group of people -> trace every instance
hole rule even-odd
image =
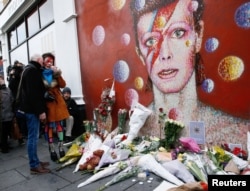
[[[13,118],[19,118],[23,120],[19,123],[22,136],[27,138],[27,147],[30,169],[31,174],[38,174],[51,172],[48,168],[49,162],[43,162],[38,159],[37,145],[41,127],[42,125],[44,128],[44,134],[48,143],[50,155],[52,161],[57,161],[58,157],[62,158],[65,154],[63,147],[64,138],[67,142],[72,140],[72,130],[74,123],[74,118],[78,113],[78,108],[75,100],[71,98],[71,92],[70,88],[66,87],[66,83],[62,76],[61,70],[55,66],[55,56],[51,53],[46,53],[42,55],[35,54],[31,57],[29,62],[26,66],[22,65],[18,79],[12,80],[14,73],[11,68],[9,77],[8,75],[9,87],[5,85],[3,76],[0,76],[1,97],[2,105],[1,111],[2,117],[1,146],[1,151],[6,154],[9,150],[8,145],[8,137],[12,124]],[[55,143],[58,143],[58,155],[56,148]],[[23,115],[20,117],[20,113]]]

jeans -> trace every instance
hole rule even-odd
[[[28,132],[28,138],[27,149],[28,153],[29,161],[30,168],[35,168],[39,166],[40,162],[38,158],[37,151],[37,145],[39,137],[40,123],[40,121],[37,115],[33,114],[26,113],[25,115],[27,124]]]

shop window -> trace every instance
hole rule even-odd
[[[47,0],[39,7],[39,11],[40,17],[41,27],[44,27],[45,26],[54,20],[53,7],[53,5],[52,0]]]
[[[17,28],[17,38],[18,44],[19,44],[25,40],[26,38],[26,29],[25,24],[23,21]]]
[[[17,60],[22,63],[26,65],[28,63],[28,59],[27,55],[28,57],[27,48],[27,43],[23,43],[23,44],[14,50],[10,53],[10,58],[12,65],[16,59]]]
[[[11,49],[17,46],[17,40],[16,29],[14,28],[13,30],[8,33],[9,45],[10,49]]]
[[[26,42],[37,34],[42,30],[46,29],[48,26],[54,22],[53,4],[53,0],[40,0],[36,6],[34,6],[33,10],[27,14],[23,15],[23,20],[15,24],[11,30],[7,32],[8,36],[9,50],[12,51],[18,47],[16,46],[19,46]]]
[[[29,37],[33,35],[34,34],[39,31],[40,27],[39,26],[39,20],[38,13],[37,9],[33,11],[27,18],[28,34]]]

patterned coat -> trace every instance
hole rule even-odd
[[[61,75],[61,71],[59,70],[53,74],[53,78],[51,83],[49,84],[45,79],[43,80],[46,88],[47,88],[47,91],[56,99],[53,101],[47,101],[46,105],[47,107],[47,122],[51,122],[60,121],[65,119],[69,117],[69,113],[67,107],[67,106],[63,98],[60,88],[64,88],[66,86],[66,82],[65,81]]]

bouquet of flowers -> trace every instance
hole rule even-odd
[[[125,109],[119,109],[118,112],[118,134],[120,134],[124,133],[124,129],[126,124],[126,119],[128,111]]]
[[[111,114],[115,100],[114,82],[114,80],[111,88],[109,87],[108,86],[103,89],[101,96],[101,102],[98,107],[94,109],[94,121],[96,121],[97,128],[99,128],[96,130],[102,134],[105,130],[109,132],[113,131],[112,130],[112,119]],[[108,81],[109,79],[105,80]]]
[[[228,144],[227,143],[223,143],[221,147],[225,150],[232,153],[233,154],[244,159],[247,159],[247,152],[239,147],[235,147],[232,149],[230,149]]]
[[[207,174],[203,164],[202,160],[199,155],[189,152],[187,153],[186,151],[186,153],[178,155],[178,160],[182,162],[187,168],[192,175],[193,173],[193,175],[197,180],[202,181],[206,183],[207,183]]]
[[[112,110],[112,109],[114,102],[112,98],[110,98],[107,94],[102,100],[102,101],[98,107],[99,108],[95,108],[95,114],[97,114],[96,116],[100,117],[100,119],[104,122],[105,122],[108,116],[108,115]]]
[[[165,149],[169,150],[175,147],[178,141],[180,134],[180,133],[184,128],[184,124],[178,121],[170,119],[166,119],[168,120],[165,120],[165,125],[164,129],[165,135],[165,139],[161,140],[161,144]]]

